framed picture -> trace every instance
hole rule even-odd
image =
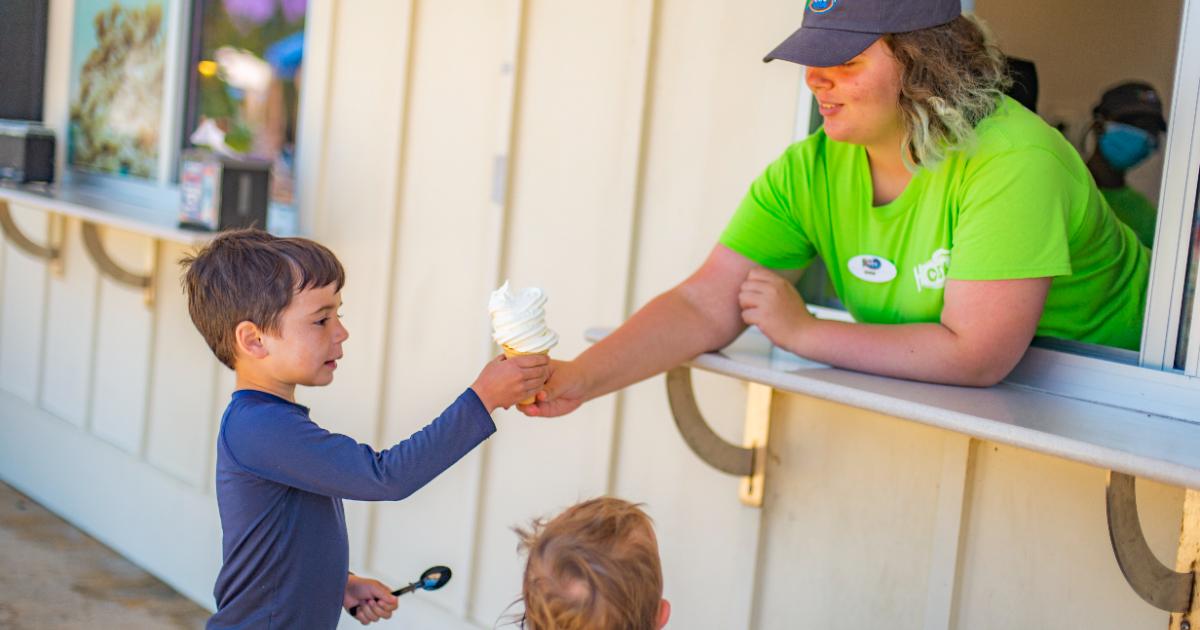
[[[153,181],[158,177],[167,67],[166,0],[75,0],[67,155],[68,164],[77,170]]]

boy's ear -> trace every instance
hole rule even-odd
[[[664,598],[660,602],[657,622],[657,627],[660,629],[665,627],[669,620],[671,609],[669,601]]]
[[[260,329],[253,322],[247,321],[242,321],[235,327],[235,344],[238,352],[252,358],[259,359],[265,358],[269,354],[262,341]]]

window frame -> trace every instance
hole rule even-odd
[[[160,160],[153,179],[137,179],[79,169],[65,159],[65,143],[61,172],[63,185],[83,188],[136,205],[177,213],[181,201],[177,174],[183,151],[179,141],[184,123],[194,17],[199,0],[163,0],[166,13],[164,24],[165,51],[163,107],[159,143]],[[298,118],[296,128],[296,233],[311,234],[315,214],[313,204],[320,192],[318,181],[325,140],[325,115],[329,104],[330,66],[336,8],[333,0],[308,0],[305,19],[305,76],[298,95]],[[70,127],[69,104],[64,118],[60,121],[62,130]],[[70,85],[65,92],[70,99]]]
[[[1197,209],[1197,184],[1200,179],[1200,51],[1200,6],[1192,0],[1184,0],[1172,98],[1159,203],[1159,214],[1147,296],[1140,363],[1144,367],[1159,370],[1173,370],[1178,338],[1183,326],[1182,307],[1192,227]],[[1200,369],[1196,334],[1193,334],[1183,373],[1194,378]],[[1191,326],[1197,326],[1197,312],[1193,309]]]
[[[1133,362],[1134,353],[1105,353],[1100,349],[1083,353],[1060,349],[1064,344],[1033,345],[1004,383],[1062,396],[1200,423],[1200,328],[1200,289],[1193,294],[1192,329],[1184,371],[1174,369],[1176,344],[1182,327],[1182,308],[1193,221],[1200,210],[1197,185],[1200,180],[1200,0],[1183,0],[1179,37],[1159,204],[1159,213],[1147,293],[1141,349]],[[805,84],[802,70],[792,141],[798,141],[808,136],[813,96]],[[824,307],[809,307],[819,317],[847,320],[848,313]]]
[[[62,121],[64,145],[62,180],[65,185],[94,189],[98,193],[114,196],[137,205],[156,207],[177,205],[179,201],[178,184],[172,181],[171,174],[176,171],[179,155],[174,138],[179,135],[184,70],[181,46],[190,24],[183,7],[194,0],[162,0],[165,14],[163,19],[164,69],[162,103],[159,125],[158,152],[159,159],[152,178],[131,178],[115,174],[95,172],[80,168],[67,159],[70,149],[67,145],[71,123],[69,110],[73,91],[74,68],[67,74],[68,86],[64,93],[67,99],[66,117]],[[67,46],[72,47],[76,44],[73,36]],[[72,24],[78,19],[72,9]],[[68,51],[68,56],[75,54],[73,49]]]

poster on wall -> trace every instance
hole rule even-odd
[[[76,0],[72,54],[68,162],[76,169],[133,178],[154,179],[158,168],[164,89],[165,54],[164,0]]]

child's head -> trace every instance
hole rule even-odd
[[[657,543],[651,520],[638,506],[616,498],[603,497],[576,504],[549,521],[536,520],[529,531],[517,530],[522,539],[521,548],[529,554],[523,581],[524,621],[525,630],[656,630],[666,625],[670,606],[663,598],[663,580]]]
[[[283,383],[321,386],[329,383],[347,333],[341,325],[337,311],[346,274],[333,252],[318,243],[302,238],[279,238],[256,228],[223,232],[198,252],[181,260],[190,317],[219,360],[232,369],[261,369]]]

